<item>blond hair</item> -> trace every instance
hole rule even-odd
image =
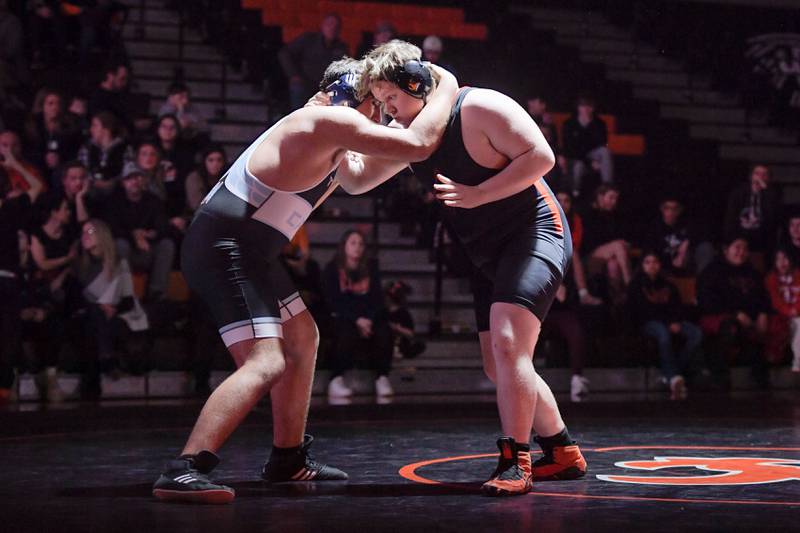
[[[93,225],[95,232],[95,237],[99,251],[99,257],[103,264],[103,272],[109,280],[113,278],[116,272],[120,262],[116,250],[115,242],[109,226],[101,220],[97,219],[90,219],[82,225]],[[87,252],[82,256],[81,263],[81,267],[84,272],[88,271],[91,254]]]
[[[364,57],[365,69],[357,88],[358,98],[363,100],[369,95],[372,84],[378,81],[391,81],[390,73],[404,66],[407,62],[412,60],[421,61],[422,53],[419,47],[405,41],[395,39],[373,49]],[[433,90],[438,80],[436,75],[433,71]]]

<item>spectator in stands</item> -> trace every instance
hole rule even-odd
[[[124,173],[132,166],[142,172],[143,178],[143,189],[153,194],[163,202],[167,202],[167,194],[165,186],[165,173],[168,165],[162,165],[161,151],[156,140],[144,140],[136,147],[134,161],[125,163],[122,173]]]
[[[574,200],[570,193],[565,191],[560,191],[555,194],[567,218],[571,232],[573,245],[573,254],[571,267],[573,280],[579,296],[581,305],[599,305],[603,301],[589,293],[581,251],[584,232],[582,218],[573,207]]]
[[[400,280],[387,284],[384,290],[386,319],[392,332],[393,343],[404,358],[413,358],[425,351],[427,344],[416,335],[414,319],[408,308],[407,299],[412,290],[408,284]]]
[[[396,30],[390,21],[385,20],[381,20],[377,22],[373,33],[371,42],[364,40],[356,53],[356,57],[361,58],[374,48],[388,42],[396,37]]]
[[[174,217],[183,214],[185,203],[185,179],[195,164],[193,148],[181,138],[181,128],[180,123],[174,115],[162,115],[157,122],[157,143],[161,153],[161,159],[160,163],[163,167],[163,184],[166,194],[166,205],[169,216]]]
[[[555,190],[561,189],[566,190],[570,190],[569,184],[564,182],[564,176],[568,176],[568,167],[566,158],[560,154],[560,144],[557,131],[551,115],[547,110],[547,102],[542,96],[535,96],[527,100],[527,110],[542,132],[549,145],[553,150],[556,157],[557,164],[545,176],[550,186]]]
[[[43,189],[47,190],[47,184],[36,165],[24,159],[22,146],[19,135],[15,132],[10,130],[0,131],[0,160],[4,159],[8,163],[5,167],[13,190],[27,191],[30,183],[28,176],[31,176],[41,183]]]
[[[52,191],[40,198],[36,205],[41,209],[44,223],[34,229],[31,234],[30,253],[33,260],[31,278],[32,290],[36,295],[37,307],[44,309],[46,318],[35,326],[35,341],[37,360],[33,371],[39,374],[37,381],[41,392],[51,401],[60,401],[62,395],[57,384],[57,370],[59,349],[69,315],[76,309],[76,291],[75,280],[72,275],[74,263],[78,256],[78,235],[68,231],[71,215],[67,200],[61,192]]]
[[[658,252],[663,270],[675,275],[688,275],[694,272],[694,266],[695,262],[705,267],[714,257],[713,247],[707,242],[698,243],[691,226],[683,217],[684,207],[680,200],[674,196],[667,196],[660,203],[660,217],[650,229],[645,238],[642,248]]]
[[[423,40],[422,53],[422,60],[425,61],[436,64],[446,69],[455,75],[456,72],[452,65],[449,64],[442,59],[443,51],[443,43],[440,37],[436,35],[429,35]]]
[[[779,191],[774,186],[770,186],[770,170],[766,165],[758,164],[752,167],[748,181],[732,190],[728,198],[724,229],[726,239],[739,235],[746,237],[753,251],[758,252],[760,256],[757,260],[763,266],[763,254],[769,252],[775,244],[781,213],[781,199]]]
[[[33,107],[32,114],[28,117],[25,134],[28,152],[35,163],[48,174],[51,184],[56,170],[63,163],[75,158],[82,141],[80,132],[64,110],[61,94],[55,90],[47,89],[42,89],[37,94]]]
[[[793,355],[791,368],[793,372],[800,372],[800,272],[786,250],[778,249],[774,256],[773,267],[764,281],[775,313],[770,316],[769,334],[766,350],[767,359],[773,363],[782,363],[788,342]]]
[[[570,383],[570,397],[572,402],[581,402],[589,393],[589,380],[583,376],[583,370],[586,358],[587,346],[586,333],[577,312],[574,295],[574,286],[570,278],[566,278],[557,291],[547,318],[542,325],[542,333],[543,337],[557,336],[566,342],[572,376]]]
[[[393,390],[388,378],[391,366],[393,352],[392,335],[388,322],[380,319],[383,312],[383,300],[382,289],[377,265],[369,259],[366,249],[366,239],[359,231],[349,230],[342,235],[335,257],[326,265],[323,275],[323,285],[328,305],[333,315],[337,339],[336,347],[332,359],[332,379],[328,388],[328,395],[333,398],[350,397],[353,391],[344,383],[343,374],[353,366],[354,355],[367,354],[376,373],[375,389],[378,397],[392,396]]]
[[[782,237],[781,247],[789,256],[794,265],[800,265],[800,209],[794,208],[788,212],[784,235]]]
[[[760,385],[767,386],[768,376],[762,350],[768,329],[769,297],[764,286],[763,277],[748,262],[749,256],[748,241],[743,237],[732,237],[725,242],[723,256],[710,264],[700,275],[697,282],[697,295],[701,318],[700,324],[705,335],[713,338],[714,348],[709,355],[714,355],[714,368],[723,379],[727,373],[727,361],[741,360],[752,364],[753,376]]]
[[[172,115],[176,117],[180,124],[181,132],[184,138],[188,140],[193,140],[199,134],[203,134],[207,133],[208,127],[205,119],[190,101],[191,97],[191,93],[189,88],[186,84],[179,82],[174,82],[169,85],[166,102],[161,107],[157,116],[160,118],[166,115]]]
[[[119,124],[129,126],[131,121],[129,116],[125,99],[125,92],[128,86],[130,73],[127,65],[119,60],[107,62],[102,74],[103,77],[89,99],[88,106],[89,111],[93,116],[101,112],[110,112],[117,118]]]
[[[24,30],[19,18],[10,11],[7,0],[0,0],[0,101],[7,105],[12,99],[16,100],[16,93],[30,82],[30,77],[24,47]]]
[[[89,136],[90,124],[90,117],[88,113],[88,100],[85,95],[78,93],[71,96],[67,110],[68,122],[71,123],[79,134],[81,138],[85,138]]]
[[[93,208],[92,183],[88,176],[88,172],[85,166],[77,160],[73,160],[64,165],[61,170],[61,189],[67,202],[71,215],[67,228],[68,232],[78,237],[82,223],[89,219],[89,214]]]
[[[286,45],[279,53],[279,60],[285,74],[289,80],[290,106],[292,110],[302,107],[310,97],[316,93],[318,89],[317,85],[328,65],[333,61],[340,59],[349,53],[347,44],[340,40],[341,20],[337,14],[326,14],[322,21],[319,32],[307,32]]]
[[[13,157],[5,157],[0,163],[0,404],[7,402],[10,396],[14,379],[13,360],[19,342],[20,326],[20,299],[22,274],[20,260],[20,233],[26,228],[31,207],[43,189],[42,183],[20,166]],[[15,168],[27,182],[28,186],[23,193],[20,188],[14,191],[7,169]]]
[[[128,7],[120,2],[113,0],[101,0],[92,2],[85,2],[79,17],[80,29],[80,55],[81,63],[86,63],[92,50],[96,47],[115,55],[124,54],[121,38],[122,29],[126,20]]]
[[[64,56],[67,43],[65,22],[61,10],[61,1],[55,0],[36,0],[28,4],[29,11],[28,26],[33,59],[32,68],[42,68],[57,65]]]
[[[153,301],[163,300],[166,292],[169,275],[175,255],[175,243],[167,236],[168,222],[164,203],[155,195],[144,189],[144,173],[134,166],[128,166],[122,177],[122,187],[115,190],[108,202],[107,210],[103,218],[108,221],[113,233],[120,258],[126,259],[135,271],[144,272],[149,275],[148,288],[148,300]]]
[[[221,145],[209,145],[203,153],[202,162],[197,169],[187,176],[185,186],[186,206],[189,213],[192,214],[196,211],[203,199],[210,190],[221,178],[227,166],[226,154]]]
[[[583,216],[583,249],[590,263],[601,263],[606,270],[610,284],[610,291],[613,300],[622,295],[622,287],[628,285],[632,278],[630,259],[630,244],[625,238],[622,222],[617,212],[617,207],[619,196],[619,189],[611,184],[602,184],[596,189],[592,206]]]
[[[35,228],[31,234],[30,254],[33,260],[31,279],[31,292],[35,293],[36,306],[44,310],[46,319],[38,323],[34,329],[37,360],[33,371],[39,374],[37,381],[41,394],[51,401],[61,401],[62,394],[58,387],[57,367],[58,363],[58,352],[69,315],[76,307],[75,281],[72,277],[72,268],[78,256],[77,235],[69,232],[71,216],[67,199],[60,192],[50,192],[40,201],[45,223]]]
[[[579,195],[584,184],[583,179],[590,168],[598,172],[604,184],[612,183],[614,177],[612,157],[607,145],[608,141],[607,127],[603,120],[595,115],[595,104],[593,99],[586,97],[578,98],[576,113],[564,123],[562,135],[563,145],[563,155],[568,159],[572,191],[575,196]]]
[[[117,254],[111,230],[106,223],[98,219],[91,219],[83,224],[81,238],[82,253],[77,271],[86,304],[86,337],[93,340],[94,349],[84,371],[81,387],[82,397],[89,399],[95,399],[100,396],[99,370],[113,370],[119,365],[114,346],[121,345],[130,333],[147,330],[149,326],[147,316],[137,300],[133,290],[133,281],[130,268],[126,260]]]
[[[110,192],[116,184],[116,179],[122,172],[125,156],[128,147],[124,139],[120,136],[119,123],[117,119],[111,112],[102,111],[92,116],[90,130],[90,139],[79,149],[78,158],[88,170],[94,186],[101,192]]]
[[[669,385],[672,400],[686,399],[687,391],[685,378],[693,365],[693,361],[702,342],[702,333],[699,327],[688,320],[682,305],[677,287],[663,276],[660,253],[653,251],[646,251],[642,256],[641,269],[628,287],[628,303],[631,319],[645,336],[653,338],[657,345],[661,370]],[[677,353],[672,349],[675,338],[680,339],[681,347]]]

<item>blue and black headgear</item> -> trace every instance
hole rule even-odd
[[[419,61],[415,60],[409,60],[404,65],[389,72],[387,80],[397,85],[400,89],[414,98],[423,99],[430,91],[432,87],[432,78],[431,71],[426,65]]]
[[[330,95],[330,104],[335,106],[342,105],[354,108],[358,107],[363,101],[357,98],[357,92],[355,87],[359,78],[357,73],[346,73],[327,86],[324,91]]]

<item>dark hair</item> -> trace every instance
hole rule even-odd
[[[190,93],[190,89],[185,83],[177,81],[173,81],[169,86],[167,91],[167,95],[170,96],[180,93],[185,92]]]
[[[139,151],[141,147],[147,145],[151,146],[156,149],[159,155],[163,157],[162,150],[159,143],[157,139],[150,137],[145,137],[138,142],[135,147],[135,152],[137,156]]]
[[[644,260],[649,256],[653,256],[658,259],[660,263],[663,262],[660,254],[657,250],[653,249],[646,249],[642,251],[640,258],[640,264],[643,264]]]
[[[750,243],[750,239],[745,235],[741,233],[734,233],[725,236],[722,242],[724,248],[729,247],[734,241],[738,240],[742,240],[746,242],[749,247]]]
[[[576,105],[576,107],[582,105],[588,105],[592,107],[596,107],[596,104],[594,98],[588,95],[582,95],[577,98]]]
[[[202,158],[197,171],[204,180],[208,183],[208,179],[213,178],[208,174],[205,163],[206,158],[213,153],[221,153],[223,157],[223,174],[225,170],[224,166],[227,165],[227,155],[222,145],[215,143],[211,143],[205,147],[202,153]],[[213,179],[218,179],[216,175]]]
[[[101,111],[92,115],[92,119],[97,119],[101,124],[104,128],[110,131],[113,137],[117,137],[119,130],[119,122],[115,115],[108,111]]]
[[[359,77],[364,73],[364,65],[362,61],[351,58],[345,55],[342,59],[330,63],[324,72],[319,84],[319,89],[324,91],[331,84],[338,80],[343,76],[347,74],[353,74]]]
[[[176,137],[181,137],[182,133],[182,128],[179,120],[176,115],[172,114],[164,114],[158,118],[156,125],[156,135],[157,137],[157,132],[164,120],[170,119],[170,120],[174,121],[177,133]],[[160,145],[160,138],[159,143]]]
[[[53,212],[59,210],[64,202],[66,201],[66,197],[62,191],[58,190],[51,190],[38,197],[36,202],[36,206],[38,210],[40,220],[42,225],[47,222]]]
[[[769,165],[765,163],[755,163],[750,165],[746,180],[749,182],[752,178],[753,173],[756,168],[761,167],[765,169],[767,174],[767,178],[771,180],[772,176],[772,171]]]
[[[337,246],[336,254],[334,259],[339,269],[343,270],[349,274],[352,280],[358,280],[366,278],[369,274],[369,259],[366,247],[364,253],[361,258],[358,265],[354,271],[348,271],[347,266],[345,249],[347,240],[354,234],[358,234],[363,239],[366,245],[367,240],[365,236],[361,231],[354,229],[349,229],[343,233]]]
[[[79,160],[71,160],[62,165],[61,170],[61,177],[65,176],[68,171],[73,168],[80,168],[84,170],[88,170],[86,166]]]
[[[104,79],[110,74],[116,74],[117,70],[122,67],[128,68],[128,64],[123,61],[118,59],[113,59],[104,63],[103,69],[101,73]]]
[[[787,258],[791,267],[796,267],[797,265],[795,260],[792,254],[787,247],[783,246],[778,246],[775,250],[772,255],[772,265],[774,266],[776,258],[778,253],[783,253]]]
[[[602,183],[595,189],[593,198],[595,201],[600,197],[611,191],[620,192],[620,190],[618,186],[612,183]]]

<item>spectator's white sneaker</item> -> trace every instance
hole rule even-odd
[[[670,380],[671,400],[685,400],[688,395],[688,391],[686,386],[685,379],[680,375],[674,375]]]
[[[390,382],[387,376],[380,376],[375,382],[376,395],[382,397],[389,396],[393,396],[394,392]]]
[[[342,376],[337,376],[329,382],[328,391],[328,396],[334,398],[347,398],[353,395],[353,390],[346,385],[344,381]]]
[[[570,397],[572,402],[580,402],[589,394],[588,379],[580,375],[574,374],[571,379],[571,388]]]

